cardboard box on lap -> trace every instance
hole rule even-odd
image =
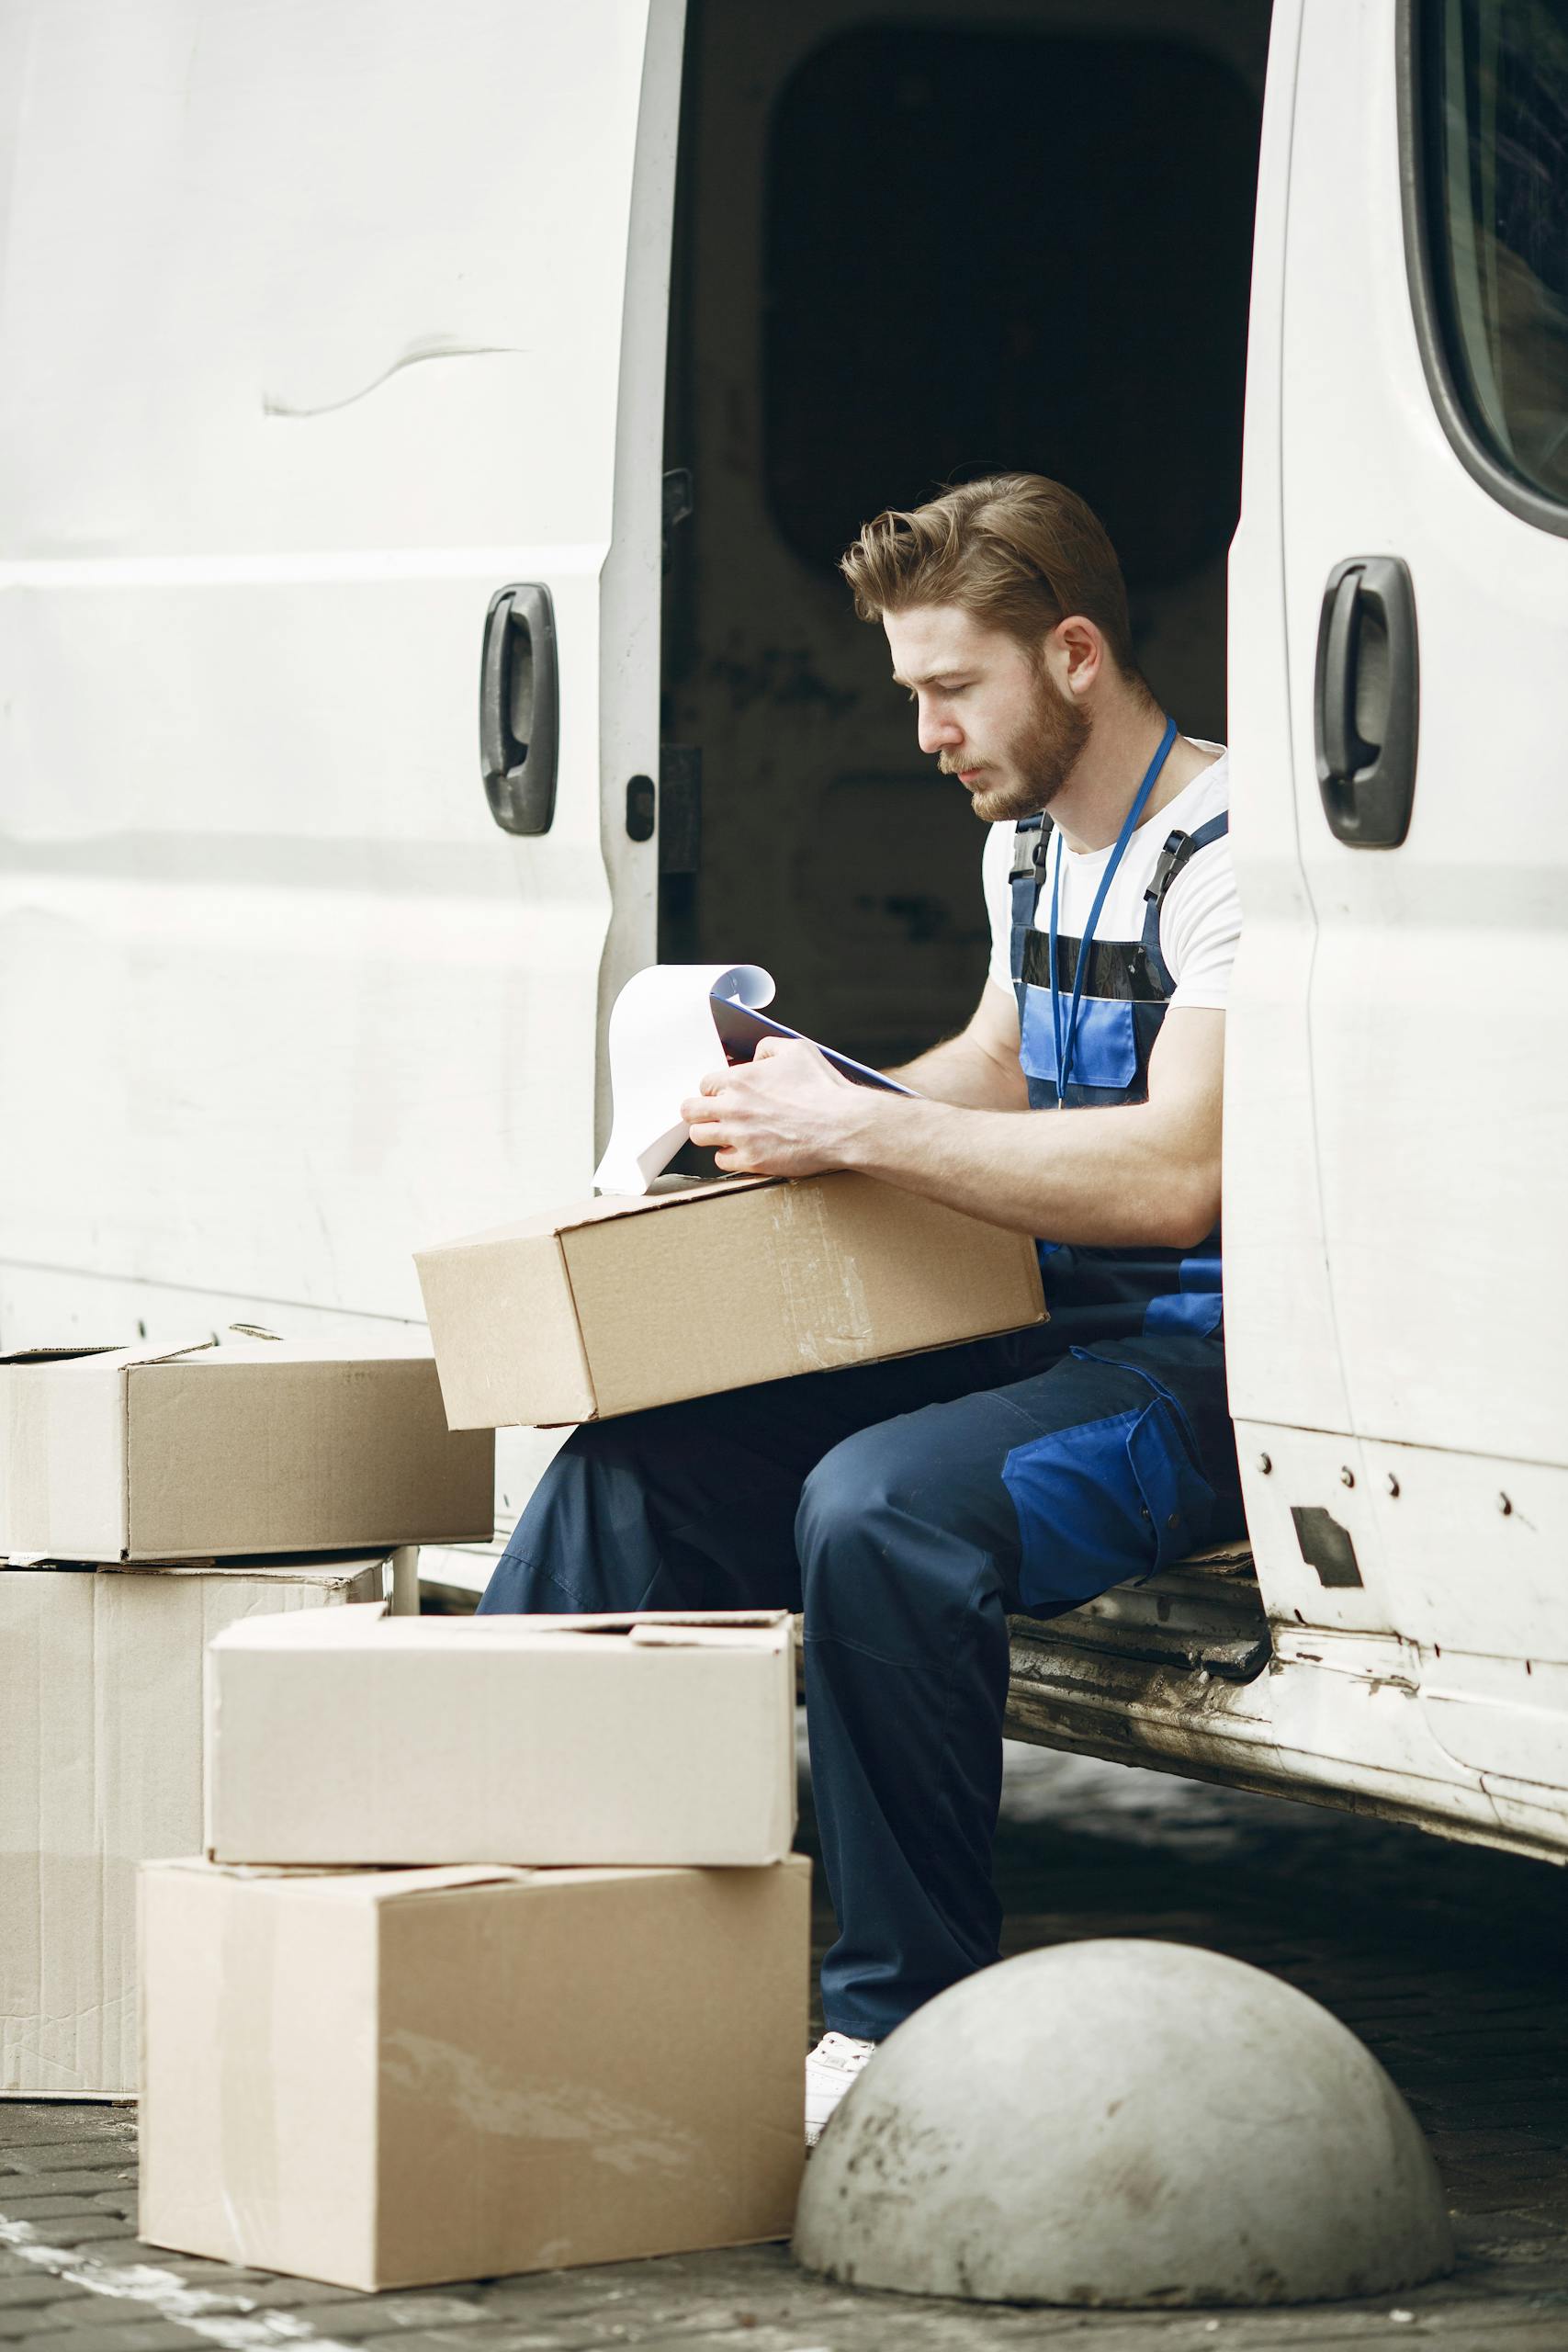
[[[422,1343],[366,1352],[340,1342],[259,1341],[184,1349],[37,1351],[0,1359],[0,1553],[79,1563],[323,1552],[489,1537],[493,1529],[493,1439],[447,1430],[431,1353]]]
[[[249,1620],[219,1635],[208,1657],[207,1849],[217,1860],[288,1864],[578,1863],[758,1865],[788,1853],[795,1824],[794,1626],[787,1611],[705,1616],[393,1618],[370,1606],[302,1619]]]
[[[135,1873],[141,1860],[199,1846],[202,1815],[204,1645],[212,1634],[257,1612],[334,1613],[334,1603],[374,1600],[384,1586],[384,1563],[355,1561],[217,1570],[0,1569],[0,2093],[27,2098],[123,2095],[136,2090]]]
[[[897,1356],[1039,1323],[1044,1313],[1036,1252],[1032,1240],[856,1174],[841,1171],[795,1182],[735,1179],[642,1197],[607,1196],[415,1255],[449,1423],[455,1429],[579,1422],[781,1377]]]
[[[270,1873],[197,1861],[151,1864],[141,1872],[142,2067],[140,2237],[159,2246],[370,2290],[752,2242],[788,2233],[803,2164],[801,2062],[807,2027],[810,1866],[795,1859],[759,1870]]]

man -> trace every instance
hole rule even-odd
[[[969,1026],[898,1072],[915,1098],[852,1086],[804,1042],[766,1041],[753,1064],[713,1072],[684,1114],[723,1171],[796,1176],[845,1167],[1039,1238],[1050,1320],[1043,1327],[886,1363],[801,1377],[583,1427],[570,1438],[525,1514],[481,1605],[488,1610],[568,1611],[784,1605],[802,1610],[814,1792],[839,1935],[822,1967],[826,2037],[807,2064],[809,2140],[878,2041],[931,1996],[997,1957],[999,1913],[990,1878],[1011,1611],[1049,1617],[1243,1528],[1222,1350],[1219,1237],[1223,1010],[1239,922],[1226,841],[1227,761],[1220,747],[1179,737],[1135,670],[1122,574],[1102,527],[1072,492],[1036,476],[1006,476],[966,485],[912,513],[886,513],[864,528],[841,562],[862,618],[881,623],[926,751],[964,787],[988,831],[982,866],[994,940],[990,973]]]

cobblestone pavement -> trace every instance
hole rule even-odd
[[[1391,2300],[1266,2312],[1122,2314],[1009,2309],[839,2290],[799,2273],[782,2245],[371,2297],[171,2256],[135,2239],[134,2117],[123,2107],[0,2103],[0,2352],[174,2352],[204,2345],[238,2352],[398,2335],[400,2352],[592,2352],[592,2347],[726,2347],[728,2352],[870,2352],[1071,2344],[1096,2352],[1298,2352],[1298,2347],[1435,2343],[1452,2352],[1568,2352],[1568,1878],[1543,1866],[1424,1839],[1416,1832],[1025,1749],[1012,1757],[998,1865],[1010,1908],[1009,1951],[1093,1935],[1145,1934],[1199,1942],[1272,1970],[1323,2002],[1363,2037],[1400,2085],[1430,2136],[1455,2217],[1462,2263],[1455,2278]]]

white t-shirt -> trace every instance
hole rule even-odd
[[[1160,920],[1160,952],[1177,985],[1171,1006],[1224,1009],[1241,922],[1228,834],[1190,855],[1167,891]],[[1145,896],[1167,838],[1174,829],[1190,834],[1227,807],[1229,760],[1222,747],[1193,739],[1202,748],[1222,755],[1134,831],[1111,884],[1095,932],[1100,941],[1140,940],[1147,910]],[[1036,929],[1048,930],[1053,876],[1061,862],[1058,928],[1063,938],[1080,938],[1112,847],[1080,853],[1067,851],[1059,831],[1052,831],[1044,886],[1037,900]],[[983,855],[983,881],[993,939],[989,977],[1011,994],[1010,872],[1015,828],[1010,821],[991,826]]]

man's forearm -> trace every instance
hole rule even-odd
[[[1190,1248],[1211,1229],[1218,1214],[1218,1173],[1201,1136],[1187,1131],[1189,1123],[1149,1103],[1074,1113],[987,1111],[867,1093],[843,1125],[840,1163],[995,1223],[1043,1238],[1107,1248],[1149,1244]]]
[[[885,1073],[919,1094],[939,1102],[977,1110],[1006,1110],[1022,1107],[1026,1093],[1014,1046],[1010,1057],[1001,1060],[988,1051],[966,1030]]]
[[[837,1169],[856,1170],[989,1221],[1055,1241],[1103,1247],[1193,1246],[1213,1227],[1219,1210],[1224,1013],[1198,1007],[1169,1014],[1149,1060],[1147,1101],[1128,1106],[1049,1110],[970,1108],[852,1085],[805,1041],[763,1039],[753,1062],[711,1073],[681,1109],[697,1145],[714,1149],[721,1173],[805,1176]]]

